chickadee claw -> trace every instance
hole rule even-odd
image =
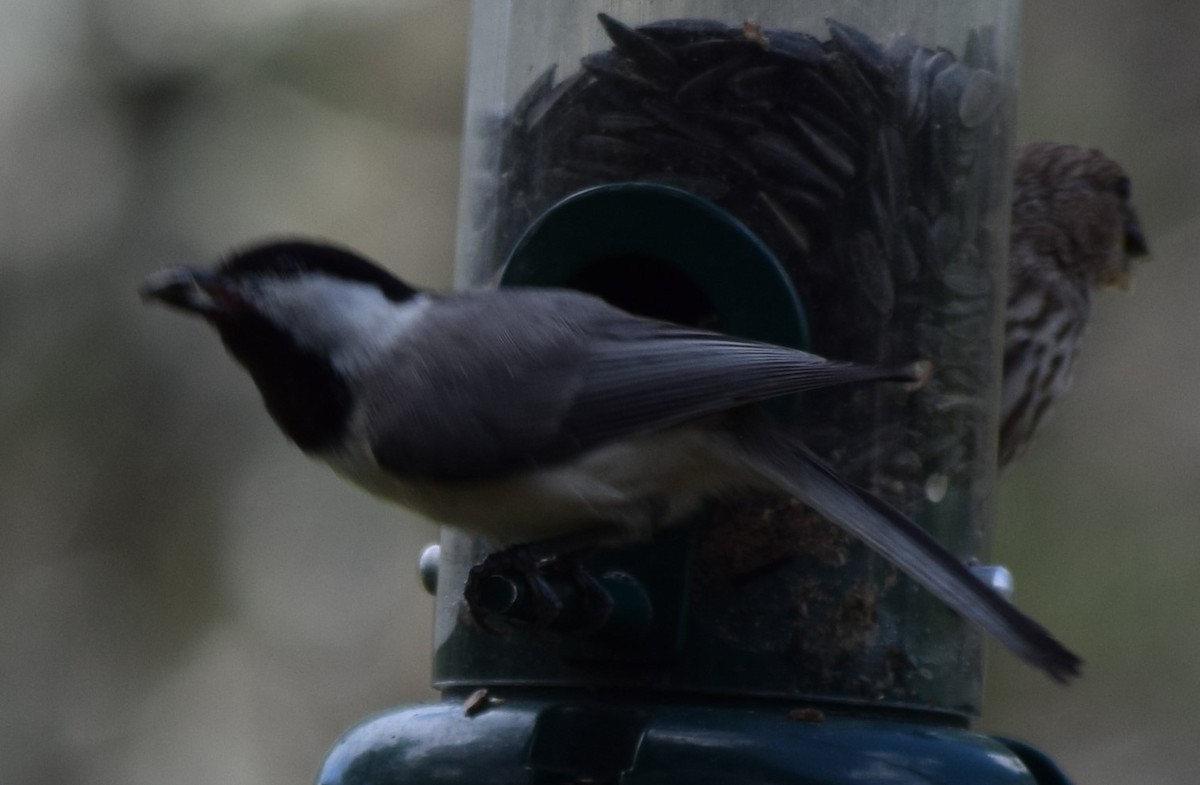
[[[530,546],[518,545],[491,554],[470,571],[463,596],[470,617],[479,628],[492,633],[510,633],[517,630],[536,632],[549,630],[587,636],[598,632],[608,620],[613,608],[613,599],[597,579],[591,575],[575,555],[552,555],[539,559],[534,557]]]

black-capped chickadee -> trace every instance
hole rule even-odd
[[[233,254],[212,272],[175,267],[148,277],[141,294],[205,318],[252,377],[277,425],[305,452],[323,460],[352,482],[442,523],[486,536],[498,545],[543,541],[591,529],[609,532],[608,539],[634,540],[687,519],[706,499],[750,489],[765,489],[797,498],[873,547],[956,611],[995,636],[1013,652],[1061,682],[1078,673],[1079,659],[982,581],[911,520],[873,495],[848,483],[752,403],[806,389],[871,380],[916,381],[921,367],[885,368],[827,360],[805,352],[633,316],[585,293],[553,289],[494,289],[442,294],[418,291],[350,251],[309,241],[265,243]]]

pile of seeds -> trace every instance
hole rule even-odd
[[[583,56],[579,70],[559,80],[553,67],[536,79],[499,126],[494,202],[505,210],[495,242],[501,259],[529,224],[557,201],[587,186],[616,181],[646,181],[678,186],[716,202],[762,238],[780,260],[804,302],[816,353],[863,362],[893,363],[928,357],[936,369],[930,382],[911,395],[886,384],[807,396],[805,409],[820,416],[800,419],[810,445],[855,480],[932,526],[963,515],[935,508],[950,491],[972,517],[982,500],[972,482],[988,475],[995,456],[986,408],[994,382],[992,330],[1004,287],[994,276],[1005,267],[996,256],[1004,246],[1006,92],[998,76],[989,30],[972,31],[959,58],[946,50],[923,47],[901,34],[882,45],[856,29],[830,19],[825,41],[804,33],[698,19],[662,21],[633,28],[600,14],[612,48]],[[959,542],[960,549],[977,546],[977,531]]]
[[[887,463],[886,478],[864,474],[850,454],[833,456],[845,470],[892,496],[903,489],[884,480],[922,480],[916,493],[895,500],[912,502],[926,495],[925,478],[961,471],[992,442],[977,430],[992,371],[990,319],[998,284],[993,278],[1003,228],[992,218],[1005,195],[1003,93],[986,31],[970,35],[961,61],[946,50],[923,48],[901,34],[882,46],[854,28],[830,20],[827,41],[802,33],[696,19],[655,22],[633,29],[603,14],[599,18],[614,47],[584,56],[579,71],[558,82],[553,67],[534,81],[501,126],[498,204],[507,209],[496,247],[508,250],[543,211],[570,193],[599,183],[635,180],[678,186],[715,201],[764,239],[788,271],[805,304],[817,353],[864,362],[900,362],[923,356],[934,361],[937,373],[924,390],[905,398],[905,412],[849,412],[809,433],[809,440],[847,447],[846,435],[866,429],[878,448],[855,451],[877,473]],[[886,423],[900,424],[909,436],[877,432]]]

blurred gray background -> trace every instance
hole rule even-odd
[[[288,445],[263,414],[256,392],[203,326],[140,305],[134,291],[142,275],[167,263],[210,259],[233,244],[266,234],[301,233],[343,239],[426,286],[450,283],[467,22],[466,0],[0,0],[0,638],[0,781],[8,783],[293,783],[310,781],[330,744],[352,722],[391,705],[429,699],[430,599],[416,587],[415,560],[435,530],[348,487]],[[1127,165],[1154,255],[1130,296],[1102,294],[1074,391],[1033,449],[1005,479],[994,555],[1017,572],[1020,603],[1087,657],[1087,678],[1064,690],[998,652],[991,659],[983,728],[1022,737],[1044,748],[1081,783],[1194,782],[1200,678],[1200,353],[1200,264],[1200,5],[1165,1],[1063,0],[1025,5],[1019,137],[1096,145]]]

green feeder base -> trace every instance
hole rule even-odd
[[[319,785],[482,784],[618,783],[622,785],[751,785],[832,785],[844,783],[885,782],[894,785],[945,785],[949,783],[1066,785],[1069,780],[1041,754],[1018,742],[985,736],[956,728],[916,722],[833,714],[812,706],[790,706],[783,702],[747,706],[652,701],[640,697],[557,691],[552,696],[530,690],[511,689],[472,694],[448,693],[442,703],[399,710],[372,719],[352,730],[334,747],[317,781]]]

